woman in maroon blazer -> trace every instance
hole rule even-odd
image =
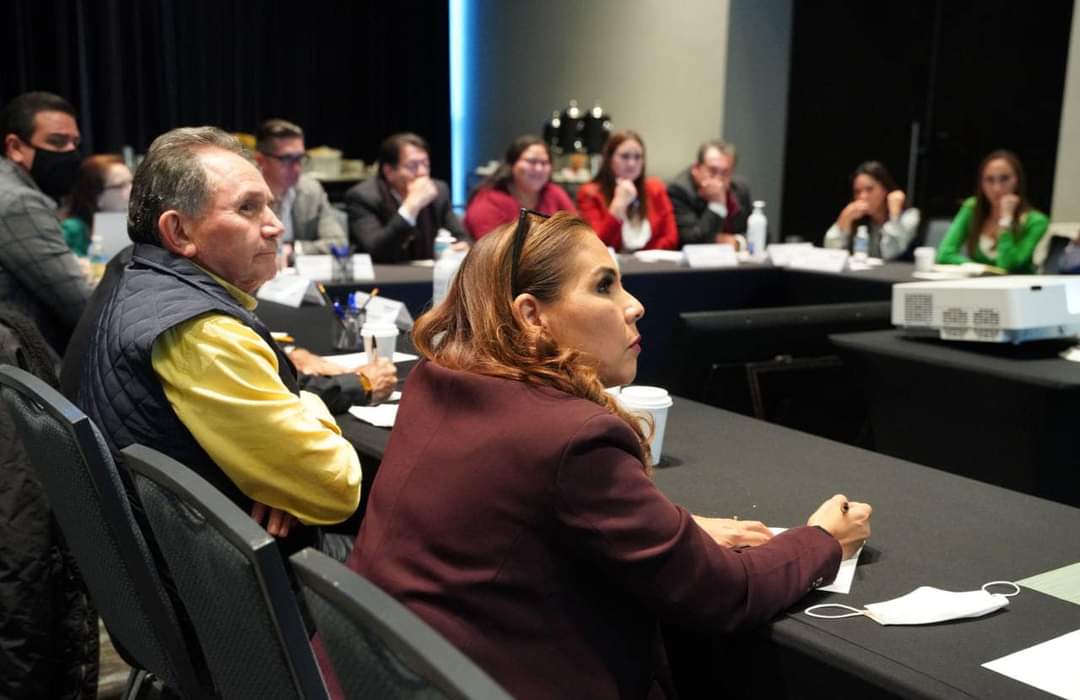
[[[612,134],[603,148],[601,167],[593,181],[582,186],[577,193],[578,209],[582,217],[596,232],[604,243],[620,252],[631,252],[642,249],[678,249],[679,237],[673,209],[665,183],[658,178],[646,177],[644,141],[636,131],[624,130]]]
[[[605,386],[631,382],[641,347],[635,324],[645,310],[623,287],[605,247],[581,219],[563,212],[541,223],[523,215],[517,230],[506,227],[480,240],[464,261],[444,302],[417,321],[413,340],[424,358],[409,376],[400,410],[349,566],[403,602],[481,666],[516,698],[645,698],[668,684],[657,632],[661,621],[719,631],[766,621],[836,574],[842,550],[853,552],[869,535],[869,506],[834,497],[821,506],[807,523],[770,539],[760,526],[696,517],[669,501],[650,480],[645,430],[604,391]],[[724,545],[759,544],[738,550]]]

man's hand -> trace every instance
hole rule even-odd
[[[287,355],[300,373],[312,375],[332,376],[353,371],[348,368],[344,367],[302,348],[296,348]]]
[[[729,548],[761,545],[773,537],[770,530],[762,523],[758,521],[747,521],[719,518],[712,518],[693,515],[695,522],[720,545]]]
[[[716,177],[709,177],[702,180],[699,186],[698,191],[699,195],[707,202],[725,204],[727,195],[728,186],[726,182],[720,178]]]
[[[416,177],[407,187],[407,192],[402,204],[414,220],[418,216],[419,212],[437,197],[438,191],[434,181],[427,175]]]
[[[371,404],[376,404],[386,400],[393,392],[397,383],[397,373],[396,366],[388,359],[381,357],[377,357],[374,362],[360,367],[358,371],[363,374],[370,381],[372,388]]]
[[[282,538],[287,537],[291,529],[299,524],[295,517],[280,509],[270,507],[258,502],[254,502],[251,513],[251,517],[257,524],[262,525],[271,536]]]

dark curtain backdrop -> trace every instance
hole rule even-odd
[[[286,2],[250,0],[3,0],[5,41],[0,42],[0,102],[28,90],[49,90],[69,98],[79,111],[86,153],[117,151],[126,143],[142,153],[156,135],[176,126],[213,124],[230,131],[253,131],[259,120],[278,116],[297,122],[305,129],[307,146],[325,144],[343,149],[346,157],[374,160],[380,140],[393,131],[412,130],[429,139],[435,176],[447,179],[450,171],[448,2],[365,2],[317,0]]]

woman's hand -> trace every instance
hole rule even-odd
[[[1014,217],[1020,202],[1019,196],[1015,194],[1006,194],[1001,197],[1000,204],[1000,214],[1002,219],[1013,219]]]
[[[891,191],[887,194],[886,198],[889,218],[892,220],[899,218],[903,210],[906,199],[906,194],[900,189]]]
[[[806,523],[811,526],[820,526],[840,542],[844,559],[852,557],[870,536],[870,518],[872,510],[870,504],[849,501],[845,495],[835,495],[820,506]]]
[[[298,520],[290,514],[282,510],[270,507],[258,502],[254,502],[251,513],[251,517],[257,524],[262,525],[271,536],[285,538],[293,527],[298,524]]]
[[[728,548],[752,546],[763,544],[773,537],[771,531],[762,523],[758,521],[747,521],[719,518],[712,518],[693,515],[695,522],[720,545]]]
[[[837,224],[841,231],[847,234],[852,233],[852,226],[855,220],[861,219],[867,215],[869,210],[868,205],[863,200],[854,200],[843,209],[837,220]]]
[[[637,199],[638,193],[633,181],[623,178],[618,178],[616,182],[611,204],[608,209],[616,218],[622,221],[626,219],[627,208]]]

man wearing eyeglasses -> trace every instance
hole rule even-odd
[[[88,284],[74,256],[64,241],[56,211],[59,200],[71,192],[81,160],[79,152],[80,134],[72,105],[59,96],[44,92],[29,92],[13,98],[0,113],[0,255],[0,297],[32,319],[55,350],[62,353],[90,295]]]
[[[736,234],[746,234],[748,218],[752,210],[750,190],[746,184],[734,178],[736,151],[734,145],[718,140],[704,142],[699,148],[696,163],[678,174],[668,185],[668,193],[673,206],[681,245],[703,243],[736,243]]]
[[[299,254],[328,254],[332,246],[344,246],[347,240],[344,230],[336,218],[323,186],[314,178],[301,173],[306,157],[303,130],[297,125],[282,119],[269,119],[261,124],[256,133],[256,162],[275,199],[274,211],[285,227],[281,241],[287,251]]]
[[[346,195],[350,238],[359,249],[370,254],[375,262],[394,263],[422,259],[432,259],[434,254],[434,240],[440,229],[446,229],[461,243],[472,242],[450,205],[449,189],[446,183],[431,177],[428,145],[424,139],[413,133],[398,133],[387,138],[379,149],[379,175],[349,189]]]

